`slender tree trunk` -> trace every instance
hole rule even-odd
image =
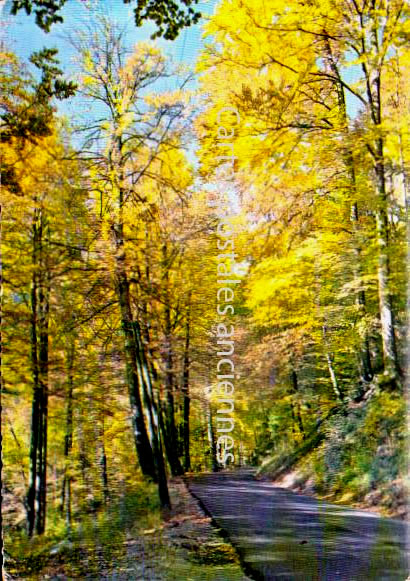
[[[39,471],[38,507],[36,527],[37,534],[44,534],[46,523],[47,474],[48,428],[48,367],[49,335],[48,331],[49,321],[49,284],[43,280],[39,294],[40,318],[39,366],[41,389],[41,401],[39,450],[40,454]]]
[[[45,531],[47,474],[47,426],[48,404],[48,330],[49,308],[49,284],[46,278],[43,247],[43,231],[44,221],[41,210],[36,209],[33,219],[33,254],[33,272],[31,290],[31,331],[30,335],[31,349],[31,363],[33,383],[33,391],[31,425],[31,434],[29,458],[30,463],[28,492],[27,493],[27,517],[28,533],[31,537],[35,530],[37,534],[41,534]]]
[[[122,320],[122,326],[125,342],[125,349],[127,378],[132,415],[134,438],[137,454],[142,472],[146,475],[156,479],[156,472],[154,463],[152,450],[148,436],[143,413],[138,374],[137,367],[137,347],[135,341],[134,326],[132,318],[129,296],[129,290],[128,281],[125,273],[122,268],[117,271],[118,291]]]
[[[305,432],[301,415],[299,402],[297,401],[295,405],[295,414],[297,421],[299,429],[303,439],[305,439]],[[298,394],[298,381],[297,374],[295,370],[292,370],[291,377],[293,392],[295,395]]]
[[[165,335],[164,354],[163,358],[165,371],[166,414],[165,424],[166,430],[166,448],[167,456],[171,471],[173,476],[182,475],[183,469],[178,454],[178,436],[175,421],[174,386],[173,354],[172,339],[172,330],[171,313],[169,301],[169,279],[168,260],[166,244],[164,244],[162,249],[163,255],[164,282],[165,324]]]
[[[377,156],[375,167],[376,182],[378,197],[378,203],[375,215],[376,221],[376,230],[378,249],[378,277],[379,305],[384,365],[385,371],[393,378],[398,378],[400,373],[397,354],[395,334],[395,321],[392,303],[392,297],[390,289],[390,265],[387,212],[386,211],[387,200],[383,151],[383,142],[380,138],[377,143]]]
[[[322,329],[324,344],[325,356],[327,364],[332,385],[334,391],[340,403],[344,403],[343,400],[343,395],[340,389],[335,370],[333,364],[333,358],[330,352],[327,339],[327,332],[326,325],[322,325]]]
[[[190,404],[189,383],[190,361],[190,307],[188,304],[188,309],[185,328],[185,343],[183,367],[183,440],[184,462],[184,469],[186,473],[191,470],[190,450]]]
[[[359,344],[360,375],[362,380],[362,384],[371,381],[373,375],[370,351],[369,337],[366,329]],[[357,242],[355,240],[353,247],[356,260],[353,266],[353,274],[358,287],[360,285],[360,280],[362,275],[361,268],[361,251]],[[364,290],[359,288],[356,294],[356,304],[358,308],[359,315],[362,317],[366,314],[366,300]],[[357,203],[353,202],[351,209],[351,218],[355,234],[357,233],[358,225],[358,210]]]
[[[38,445],[40,417],[40,409],[41,389],[39,379],[37,353],[38,349],[37,344],[37,307],[36,303],[37,299],[37,276],[35,273],[33,277],[31,293],[31,363],[33,383],[33,393],[31,417],[31,431],[29,460],[30,464],[29,469],[29,482],[27,496],[27,515],[28,535],[31,537],[34,531],[35,517],[36,483],[37,485],[37,467]]]
[[[168,490],[167,477],[161,434],[164,434],[164,428],[161,421],[161,411],[159,397],[156,392],[159,384],[159,380],[157,372],[153,362],[153,352],[151,346],[151,340],[148,322],[148,310],[146,301],[144,301],[142,307],[143,318],[142,319],[142,329],[137,318],[135,327],[136,335],[143,363],[143,371],[142,376],[146,377],[145,390],[147,397],[147,403],[150,411],[149,415],[151,424],[151,430],[152,434],[151,438],[158,477],[158,490],[160,501],[162,508],[171,508],[171,504]],[[146,256],[146,279],[149,284],[150,278],[150,274],[148,260]]]
[[[108,475],[107,458],[105,444],[105,436],[104,417],[102,417],[101,424],[99,439],[100,444],[99,459],[103,492],[103,498],[104,504],[107,504],[109,497],[109,488]]]
[[[214,431],[211,404],[207,397],[206,402],[206,411],[207,433],[208,437],[209,449],[211,457],[211,461],[212,471],[216,473],[219,469],[219,465],[217,459],[217,450]]]
[[[388,200],[386,186],[385,159],[383,138],[380,134],[380,128],[383,122],[381,88],[382,84],[381,77],[381,69],[375,70],[376,74],[372,75],[362,62],[365,75],[370,117],[374,125],[374,129],[379,135],[375,140],[371,152],[373,157],[376,188],[376,210],[375,214],[376,224],[376,234],[378,249],[378,266],[377,273],[378,277],[379,307],[383,351],[384,371],[394,383],[402,375],[399,366],[395,334],[395,323],[390,278],[389,238],[387,213],[388,209]],[[373,27],[370,36],[370,46],[377,52],[379,48],[379,40],[377,30]]]
[[[148,359],[145,347],[142,340],[141,328],[137,320],[134,326],[139,353],[138,354],[138,363],[141,371],[140,373],[144,394],[148,416],[148,421],[150,429],[151,445],[153,450],[158,486],[159,497],[162,508],[171,508],[171,504],[169,494],[164,460],[161,439],[161,435],[158,406],[156,401]]]
[[[77,417],[76,424],[77,428],[76,432],[77,436],[79,451],[79,464],[81,475],[82,484],[81,497],[81,502],[77,504],[84,505],[88,492],[91,488],[91,484],[88,471],[90,464],[88,457],[88,450],[84,426],[85,422],[84,415],[81,410],[77,410]]]
[[[66,409],[66,431],[64,441],[64,469],[61,499],[61,511],[65,515],[67,527],[70,528],[72,516],[71,495],[71,482],[72,480],[70,463],[71,459],[73,432],[73,409],[74,373],[75,347],[75,340],[71,337],[71,344],[69,348],[68,358],[67,373]]]
[[[358,307],[359,315],[363,317],[366,313],[366,303],[364,290],[360,289],[360,281],[362,274],[362,262],[361,249],[358,239],[359,216],[356,198],[357,194],[356,174],[354,158],[352,149],[350,145],[349,126],[346,105],[345,89],[342,83],[339,68],[334,58],[328,36],[326,39],[326,52],[332,72],[338,81],[337,87],[340,119],[347,145],[344,154],[344,160],[350,179],[350,183],[352,192],[351,213],[351,219],[353,226],[353,249],[356,260],[353,266],[353,275],[357,289],[355,302]],[[362,384],[370,381],[373,376],[371,361],[369,339],[366,329],[360,341],[359,349],[360,373]]]

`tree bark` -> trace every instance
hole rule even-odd
[[[156,401],[148,359],[142,337],[141,328],[137,319],[134,326],[139,353],[138,354],[138,363],[140,370],[140,375],[146,404],[150,434],[151,444],[153,451],[155,465],[158,484],[158,489],[161,506],[163,508],[171,508],[170,498],[168,489],[166,472],[162,447],[158,405]]]
[[[352,149],[350,145],[349,126],[346,105],[345,89],[342,83],[339,68],[334,58],[329,39],[327,36],[326,41],[326,51],[331,69],[337,80],[337,89],[340,119],[347,145],[344,154],[344,162],[348,172],[352,191],[351,214],[351,219],[353,226],[353,249],[356,260],[353,266],[353,275],[357,288],[355,301],[359,311],[359,316],[364,316],[366,312],[366,303],[364,290],[360,289],[360,281],[362,274],[362,260],[360,244],[357,239],[359,220],[358,208],[356,199],[357,195],[357,189],[355,163]],[[369,339],[366,329],[360,342],[359,349],[360,373],[362,384],[370,381],[373,376],[371,361]]]
[[[137,347],[135,339],[134,327],[134,323],[131,311],[129,292],[129,286],[126,273],[122,262],[123,258],[117,256],[117,289],[121,312],[122,326],[125,345],[126,367],[127,379],[132,416],[134,439],[139,462],[142,472],[146,475],[156,479],[156,472],[154,463],[152,450],[148,436],[144,418],[140,390],[140,385],[137,368]]]
[[[363,337],[359,345],[360,376],[363,384],[371,381],[373,375],[370,351],[369,337],[366,329]],[[354,253],[357,260],[353,266],[354,277],[359,286],[360,285],[361,271],[361,250],[357,242],[354,242]],[[360,317],[366,315],[366,302],[365,291],[359,288],[356,293],[356,303]],[[359,217],[357,203],[353,202],[351,206],[351,218],[355,234],[357,233]],[[353,175],[352,180],[355,188],[354,168],[352,164],[352,171]]]
[[[48,431],[48,364],[49,342],[49,334],[48,330],[49,322],[49,293],[48,282],[44,284],[44,279],[43,284],[40,286],[39,293],[40,317],[39,366],[41,389],[40,421],[39,456],[39,476],[40,474],[38,496],[39,496],[36,529],[37,534],[43,534],[45,530],[46,519],[47,479],[47,455],[48,447],[47,443]],[[45,277],[48,277],[48,273],[45,273]]]
[[[183,474],[183,469],[178,454],[178,437],[175,420],[174,389],[173,352],[172,341],[172,332],[171,311],[169,301],[169,283],[168,260],[166,244],[164,244],[162,249],[163,255],[164,282],[165,324],[165,331],[164,352],[163,359],[165,371],[166,416],[165,418],[166,440],[166,452],[172,475],[177,476]]]
[[[377,271],[378,279],[379,303],[382,342],[383,348],[384,369],[391,378],[396,378],[400,375],[397,353],[395,334],[395,319],[392,304],[392,297],[390,289],[390,267],[388,225],[386,206],[387,199],[383,153],[383,142],[380,138],[377,143],[377,157],[375,163],[375,172],[378,197],[377,209],[375,214],[376,222],[376,230],[378,250],[378,267]]]
[[[27,521],[28,535],[32,536],[34,532],[35,518],[35,505],[37,477],[37,464],[40,412],[41,389],[39,380],[37,335],[37,273],[34,272],[32,281],[31,296],[31,365],[33,385],[33,392],[31,418],[31,432],[29,458],[29,482],[27,494]]]
[[[114,252],[115,268],[115,285],[121,313],[121,323],[124,339],[124,347],[126,363],[126,373],[131,409],[134,440],[140,466],[144,475],[156,479],[156,473],[152,450],[148,436],[144,418],[140,390],[140,384],[137,367],[138,355],[138,346],[136,342],[133,316],[131,307],[128,276],[126,270],[126,257],[124,239],[123,210],[124,198],[122,169],[120,166],[119,175],[118,206],[117,205],[118,218],[112,228],[113,232],[115,253]],[[117,145],[117,153],[121,159],[122,146],[120,141]]]
[[[32,225],[33,243],[32,258],[33,270],[31,290],[31,331],[30,335],[31,351],[31,363],[33,386],[33,392],[31,422],[31,434],[29,458],[30,465],[29,474],[29,483],[27,495],[27,525],[29,537],[35,532],[40,535],[45,531],[46,509],[47,455],[48,380],[48,331],[49,309],[49,285],[44,258],[43,238],[44,232],[44,218],[40,209],[36,208]]]
[[[340,389],[335,370],[333,364],[333,357],[330,352],[327,339],[327,329],[325,323],[322,327],[322,331],[323,335],[325,356],[327,364],[332,385],[334,391],[339,402],[343,404],[344,403],[343,399],[343,395]]]
[[[65,516],[67,528],[70,528],[72,515],[71,496],[71,484],[72,482],[70,462],[73,434],[73,402],[74,380],[73,374],[74,372],[75,348],[74,338],[72,338],[68,354],[67,377],[66,404],[66,431],[64,441],[64,469],[61,499],[61,511]]]
[[[104,420],[104,416],[101,421],[100,437],[99,438],[100,442],[99,459],[103,492],[103,498],[104,504],[107,504],[109,497],[109,486],[108,477],[107,458],[105,444],[105,437]]]
[[[302,439],[305,439],[305,432],[303,423],[300,411],[300,405],[298,401],[297,401],[295,405],[296,412],[295,413],[296,418],[301,435],[302,435]],[[297,374],[295,369],[293,369],[291,375],[292,386],[293,390],[292,390],[295,395],[298,394],[298,379]]]
[[[190,449],[190,403],[189,384],[190,362],[190,304],[188,306],[185,329],[185,344],[183,366],[183,440],[184,462],[184,469],[186,473],[191,470]]]
[[[216,444],[213,424],[212,411],[211,404],[207,397],[206,399],[206,413],[207,431],[209,446],[209,450],[211,457],[211,464],[213,473],[219,471],[219,465],[217,459],[217,448]]]

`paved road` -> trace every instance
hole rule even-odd
[[[400,521],[381,518],[372,513],[325,503],[254,479],[251,471],[199,475],[189,480],[188,484],[191,491],[199,500],[236,547],[248,572],[255,579],[289,581],[405,581],[408,577],[406,542],[406,524]]]

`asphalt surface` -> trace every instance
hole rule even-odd
[[[238,551],[247,574],[256,580],[307,581],[319,580],[340,581],[404,581],[410,579],[406,546],[409,525],[399,520],[382,518],[369,512],[327,503],[254,479],[251,470],[201,475],[187,480],[191,492],[200,502]]]

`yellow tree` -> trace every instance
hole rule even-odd
[[[160,160],[167,151],[175,149],[175,138],[170,138],[170,129],[181,116],[182,104],[180,94],[154,98],[147,95],[168,75],[166,62],[160,51],[153,44],[142,43],[135,46],[131,54],[127,55],[123,42],[123,33],[111,22],[103,18],[98,20],[93,28],[73,41],[79,53],[82,67],[81,90],[86,100],[98,104],[99,120],[84,127],[89,136],[82,152],[89,160],[90,186],[95,195],[95,212],[100,218],[102,236],[106,243],[106,256],[120,309],[127,377],[132,415],[134,439],[142,472],[158,480],[161,501],[164,506],[169,504],[161,447],[153,406],[150,383],[146,370],[146,364],[138,315],[132,303],[130,275],[130,229],[135,205],[141,213],[149,209],[154,197],[139,188],[142,179],[150,180],[153,187],[162,181]]]
[[[289,156],[296,155],[302,145],[319,135],[339,149],[344,158],[346,175],[350,175],[349,195],[354,209],[354,156],[357,151],[365,151],[371,165],[373,194],[370,204],[375,218],[375,230],[378,242],[378,275],[379,309],[385,371],[392,382],[400,376],[400,367],[397,353],[390,273],[391,268],[388,229],[389,198],[386,188],[386,157],[385,144],[387,127],[383,115],[384,75],[396,49],[400,51],[406,32],[406,5],[399,1],[375,4],[342,2],[328,4],[294,2],[290,7],[274,2],[266,4],[223,2],[206,29],[214,39],[202,60],[201,68],[206,70],[204,77],[204,89],[213,96],[203,125],[205,129],[215,128],[217,112],[227,103],[232,103],[244,118],[235,138],[237,163],[244,167],[273,171],[271,160],[277,160],[277,165],[285,166]],[[346,139],[348,126],[353,127],[354,116],[361,119],[362,130],[353,145],[342,148],[341,141]],[[208,130],[203,142],[206,147],[213,132]],[[246,70],[246,83],[242,78]]]

